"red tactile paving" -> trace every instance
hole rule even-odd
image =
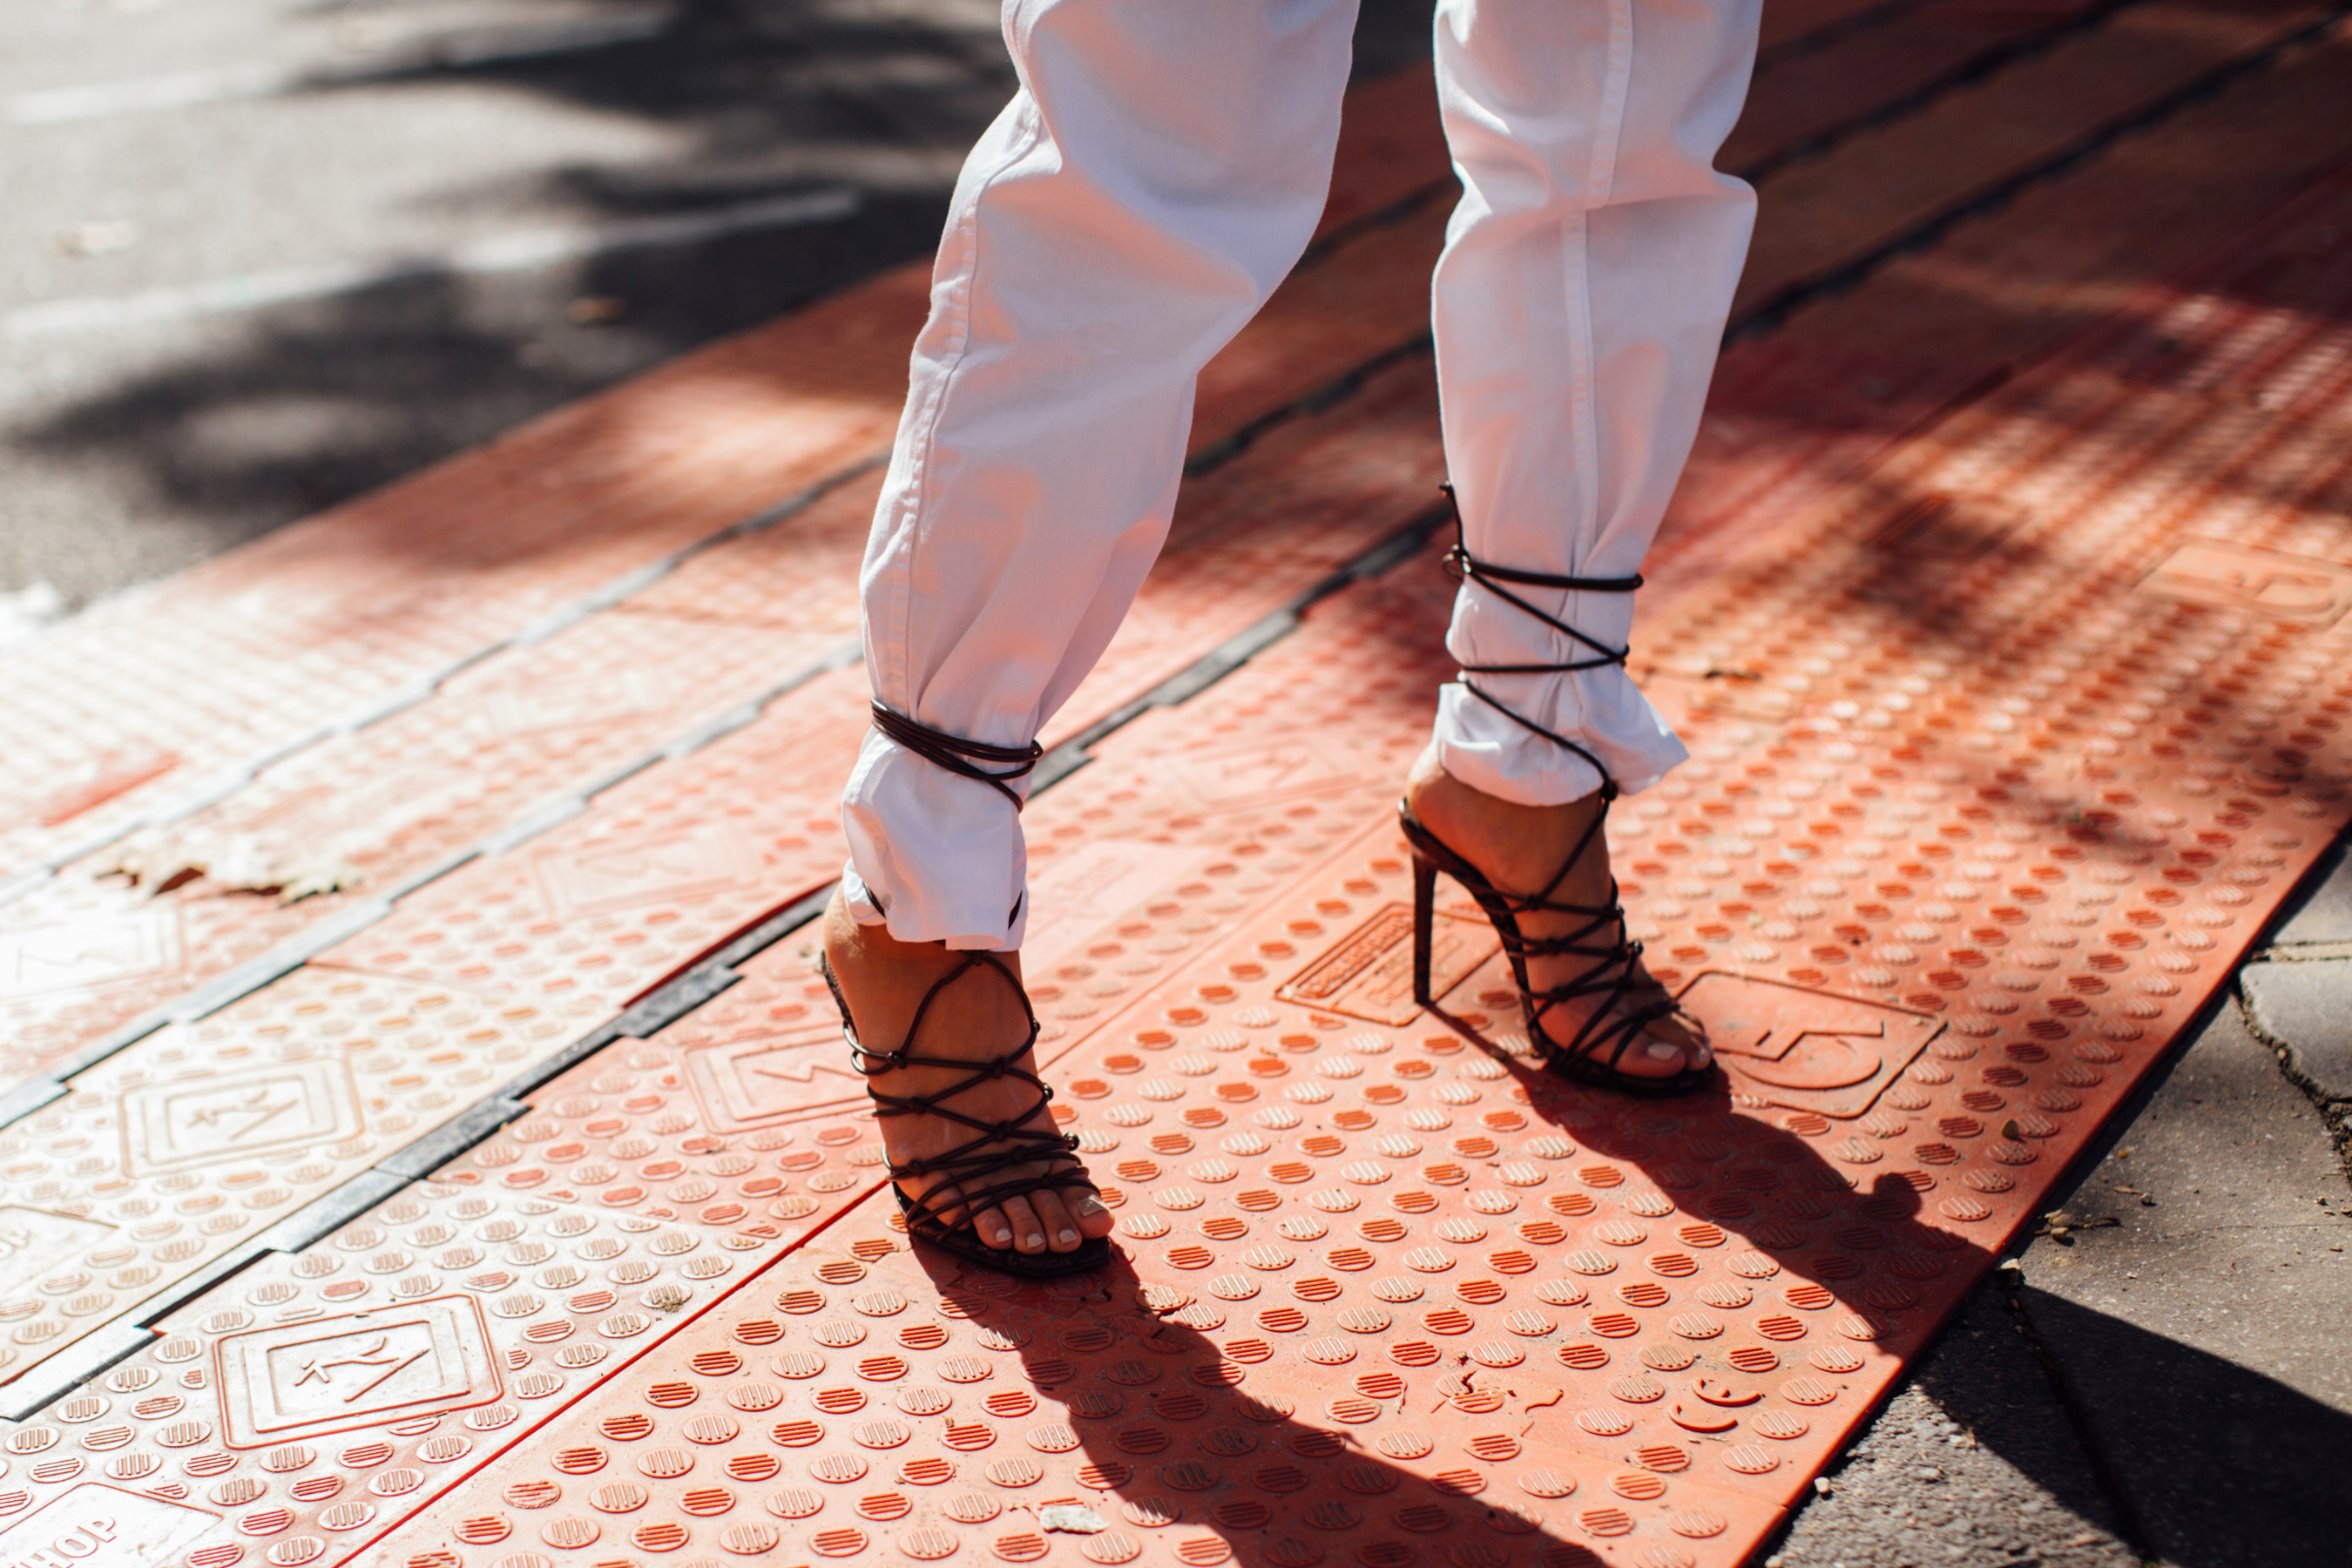
[[[845,1066],[838,1020],[822,980],[798,966],[755,960],[740,984],[668,1029],[644,1041],[625,1040],[577,1064],[530,1096],[530,1112],[435,1174],[437,1184],[636,1215],[715,1236],[740,1232],[769,1242],[814,1231],[879,1181],[878,1142],[865,1096],[826,1092],[833,1072],[811,1077],[808,1059],[772,1054],[751,1059],[737,1047],[752,1040],[776,1053],[822,1028],[835,1048],[823,1066]],[[789,1100],[794,1115],[772,1114],[778,1100]],[[812,1129],[801,1124],[819,1116],[825,1125]]]
[[[789,633],[669,616],[599,616],[542,643],[494,658],[450,681],[432,698],[380,723],[308,750],[257,778],[219,806],[126,841],[0,910],[0,1015],[9,1021],[5,1063],[13,1078],[39,1072],[132,1019],[300,932],[330,924],[358,899],[379,896],[751,697],[835,648],[855,631],[812,613]],[[289,904],[272,889],[285,884],[299,897],[306,886],[343,889]],[[158,894],[191,865],[215,868]],[[125,865],[142,868],[140,885],[107,873]]]
[[[1759,222],[1734,308],[1734,321],[1774,305],[2062,153],[2104,125],[2121,123],[2161,102],[2231,60],[2251,58],[2321,19],[2323,9],[2293,0],[2147,0],[2120,8],[2098,28],[2063,40],[1983,80],[1953,90],[1868,136],[1857,137],[1779,172],[1766,182]]]
[[[2116,310],[2153,279],[2172,276],[2218,248],[2244,251],[2247,233],[2312,182],[2352,157],[2352,97],[2344,88],[2352,61],[2352,35],[2341,27],[2118,142],[2068,174],[2032,187],[1995,212],[1958,226],[1930,247],[1891,258],[1861,288],[1820,300],[1792,316],[1772,339],[1795,356],[1843,352],[1857,344],[1900,345],[1905,353],[1994,376],[2010,374]]]
[[[436,1476],[474,1472],[568,1403],[583,1366],[543,1347],[568,1342],[549,1292],[583,1287],[572,1264],[525,1278],[529,1266],[575,1254],[599,1264],[621,1256],[598,1237],[663,1231],[647,1247],[733,1258],[738,1269],[687,1273],[683,1281],[726,1282],[873,1191],[880,1155],[824,990],[797,941],[748,961],[740,984],[649,1040],[619,1042],[534,1093],[530,1115],[311,1253],[366,1254],[374,1289],[305,1259],[273,1259],[240,1275],[158,1325],[166,1341],[111,1374],[136,1394],[144,1365],[173,1366],[184,1342],[284,1321],[318,1329],[393,1306],[404,1310],[459,1284],[484,1304],[488,1359],[507,1369],[510,1404],[468,1414],[464,1451],[416,1442],[367,1463],[401,1471],[429,1461]],[[1118,803],[1128,837],[1086,837],[1090,819],[1103,815],[1087,795],[1056,795],[1055,816],[1043,816],[1037,888],[1054,905],[1028,951],[1052,1042],[1147,994],[1153,976],[1213,940],[1221,921],[1257,910],[1330,858],[1336,822],[1371,815],[1404,750],[1392,742],[1349,788],[1328,768],[1251,804],[1232,784],[1264,774],[1265,758],[1241,763],[1229,742],[1210,736],[1198,770],[1171,769],[1164,752],[1141,747],[1087,775]],[[331,1492],[255,1504],[248,1533],[303,1540],[302,1531],[357,1527],[329,1522]],[[666,1296],[625,1335],[594,1321],[618,1365],[658,1339],[692,1304]],[[404,1403],[400,1421],[339,1431],[342,1452],[366,1454],[371,1437],[421,1437],[393,1429],[419,1417]],[[143,1427],[110,1458],[134,1480],[163,1439]],[[580,1332],[614,1307],[589,1289],[564,1300]],[[394,1523],[402,1506],[376,1492],[365,1522]],[[500,1244],[495,1258],[453,1241],[452,1215],[466,1237]],[[554,1375],[516,1380],[536,1347]],[[333,1314],[321,1319],[317,1292],[331,1271]],[[618,1282],[661,1292],[648,1272]],[[1244,687],[1217,693],[1251,707]],[[699,1237],[704,1252],[662,1237]],[[140,1061],[143,1043],[116,1060]]]
[[[877,1219],[747,1282],[691,1330],[387,1539],[410,1457],[346,1449],[385,1485],[302,1519],[260,1506],[248,1517],[292,1558],[477,1550],[577,1552],[659,1548],[1013,1554],[1300,1562],[1318,1546],[1376,1563],[1437,1548],[1469,1562],[1734,1563],[1901,1363],[2182,1016],[2182,991],[2071,984],[2126,973],[2147,950],[2202,963],[2194,934],[2225,915],[2243,936],[2258,915],[2227,897],[2191,907],[2187,946],[2122,913],[2124,942],[2070,961],[2056,922],[1959,1016],[1830,989],[1752,952],[1691,983],[1724,1037],[1744,1102],[1640,1106],[1566,1088],[1483,1053],[1400,1005],[1395,917],[1404,867],[1369,800],[1355,853],[1301,868],[1277,906],[1173,976],[1089,1019],[1055,1069],[1118,1199],[1129,1265],[1105,1279],[1023,1292],[985,1276],[927,1283]],[[1244,731],[1276,690],[1325,712],[1398,615],[1436,596],[1403,583],[1348,599],[1189,711],[1136,737],[1136,765]],[[1745,755],[1801,780],[1804,750],[1835,760],[1834,779],[1874,777],[1818,721],[1769,736],[1718,729],[1693,770],[1692,816],[1759,784],[1723,764]],[[1991,847],[2045,850],[2063,877],[2084,845],[2064,820],[1957,797],[1955,827],[1986,810]],[[1391,681],[1356,702],[1358,732],[1416,704]],[[1921,804],[1879,793],[1822,804],[1832,824]],[[1997,896],[2112,891],[2117,881],[2042,878]],[[2135,867],[2160,919],[2184,863]],[[1454,986],[1458,1016],[1491,1006],[1492,964]],[[1083,818],[1100,765],[1039,805]],[[1488,945],[1463,921],[1449,978]],[[740,1017],[706,1020],[710,1044],[759,1017],[757,994]],[[1271,1522],[1329,1502],[1311,1538]],[[1860,714],[1854,734],[1895,766],[1893,746]],[[2302,822],[2291,790],[2245,798]],[[789,1312],[817,1297],[798,1357]],[[2326,826],[2273,849],[2308,858]],[[2292,868],[2236,867],[2274,890]],[[845,1359],[877,1330],[893,1339],[871,1356]],[[1858,877],[1876,857],[1848,837]],[[1677,929],[1713,940],[1685,909]]]
[[[854,583],[883,479],[879,468],[837,487],[781,523],[715,545],[688,560],[659,581],[614,607],[621,613],[658,617],[656,626],[677,617],[797,629],[809,626],[823,647],[857,637],[860,625]]]
[[[1039,967],[1063,1103],[1118,1207],[1125,1262],[1103,1278],[1036,1289],[904,1255],[877,1199],[736,1293],[679,1341],[372,1551],[465,1553],[467,1530],[554,1554],[640,1551],[1266,1561],[1732,1563],[1750,1550],[2188,1017],[2344,814],[2343,569],[2305,558],[2342,485],[2343,339],[2318,262],[2282,267],[2291,238],[2242,269],[2270,281],[2261,305],[2195,292],[2130,321],[1908,450],[1868,495],[1780,536],[1772,561],[1685,597],[1647,628],[1653,691],[1683,710],[1699,761],[1620,813],[1617,853],[1660,970],[1716,1027],[1729,1093],[1692,1102],[1633,1103],[1527,1071],[1484,928],[1449,909],[1441,972],[1455,1028],[1415,1013],[1402,978],[1405,864],[1370,777],[1416,740],[1444,586],[1423,573],[1349,593],[1192,706],[1147,717],[1036,809],[1037,823],[1113,843],[1121,788],[1247,746],[1261,818],[1222,858],[1239,868],[1265,852],[1284,799],[1362,828],[1270,879],[1272,901],[1214,911],[1213,946],[1058,1015],[1068,990]],[[741,1348],[782,1321],[765,1296],[846,1290],[808,1336],[809,1393]],[[691,1055],[762,1040],[761,993],[672,1029]],[[1145,902],[1085,952],[1100,973],[1190,911]],[[1979,663],[1962,671],[1932,642],[1967,637]],[[1382,742],[1359,764],[1328,768],[1332,747]],[[1724,637],[1744,661],[1702,679]]]
[[[194,1553],[146,1560],[213,1568],[243,1561],[296,1564],[368,1540],[458,1478],[497,1467],[503,1452],[658,1343],[819,1222],[772,1216],[816,1213],[786,1201],[804,1190],[823,1194],[827,1215],[871,1188],[871,1156],[835,1133],[870,1138],[870,1124],[730,1140],[701,1130],[677,1085],[634,1065],[625,1043],[549,1086],[529,1116],[450,1169],[377,1206],[299,1257],[269,1256],[158,1323],[155,1342],[5,1437],[15,1489],[0,1489],[0,1516],[30,1511],[26,1521],[0,1523],[0,1549],[29,1550],[58,1517],[45,1506],[92,1488],[158,1542]]]
[[[307,859],[349,864],[348,888],[365,892],[394,885],[679,737],[835,653],[856,631],[855,616],[813,603],[795,624],[781,630],[699,617],[650,615],[632,600],[627,615],[600,615],[541,644],[488,661],[446,683],[433,699],[379,724],[310,750],[260,776],[222,806],[195,816],[163,837],[236,836],[273,864],[303,868]],[[137,840],[109,859],[144,848]]]
[[[558,1009],[408,982],[310,969],[291,975],[200,1023],[165,1028],[68,1081],[66,1097],[0,1132],[0,1211],[17,1272],[0,1308],[0,1389],[133,1310],[471,1106],[477,1097],[586,1030]]]
[[[818,1171],[824,1148],[856,1143],[854,1158],[865,1174],[857,1183],[836,1170],[744,1194],[767,1219],[814,1224],[880,1180],[864,1084],[851,1065],[827,988],[805,952],[813,926],[739,966],[741,980],[714,1000],[629,1049],[628,1061],[641,1072],[658,1074],[659,1092],[712,1138],[789,1146],[808,1142],[804,1123],[819,1118],[829,1121],[815,1154],[796,1152],[782,1160],[785,1172]],[[855,1138],[842,1133],[841,1127],[856,1127]]]
[[[496,637],[490,606],[467,616],[421,605],[375,615],[399,655],[350,637],[348,605],[331,604],[318,619],[265,597],[241,613],[232,603],[200,603],[174,616],[168,588],[137,595],[139,611],[104,605],[0,660],[14,696],[0,721],[0,792],[7,818],[0,827],[0,868],[13,874],[124,829],[164,800],[191,793],[217,773],[397,689],[407,679],[467,657]],[[208,671],[204,682],[170,679],[172,669]]]
[[[1998,384],[2007,367],[1965,357],[1933,359],[1852,347],[1842,342],[1809,343],[1799,353],[1778,336],[1737,342],[1719,362],[1702,424],[1680,483],[1644,566],[1643,612],[1654,615],[1684,591],[1709,581],[1727,557],[1746,550],[1864,477],[1900,439]]]
[[[1752,98],[1717,161],[1721,167],[1744,174],[1815,138],[1838,132],[1870,114],[1897,112],[1944,80],[1990,61],[2002,51],[2016,50],[2105,8],[2095,0],[2042,0],[2021,5],[1986,5],[1979,0],[1927,0],[1893,8],[1866,26],[1849,26],[1806,47],[1774,50],[1767,41],[1759,72],[1774,89]]]
[[[187,995],[195,987],[340,911],[346,901],[331,896],[288,908],[268,896],[163,896],[85,874],[62,878],[0,910],[0,1068],[10,1084],[38,1076],[134,1018]]]
[[[1644,568],[1647,611],[1707,579],[1722,562],[1868,474],[1895,441],[2014,376],[2107,314],[2139,312],[2147,279],[2197,264],[2227,236],[2222,258],[2267,255],[2258,231],[2295,220],[2278,205],[2352,153],[2352,112],[2343,80],[2352,48],[2342,31],[2285,58],[2269,70],[2127,139],[2072,174],[2029,191],[1998,212],[1960,227],[1931,249],[1893,258],[1864,287],[1812,303],[1773,334],[1737,342],[1719,363],[1704,424],[1668,517]]]
[[[1142,1266],[1042,1288],[907,1252],[870,1202],[847,1226],[775,1268],[510,1457],[500,1471],[442,1500],[376,1552],[410,1562],[490,1537],[581,1555],[718,1549],[719,1559],[1225,1563],[1591,1563],[1586,1540],[1612,1560],[1727,1565],[1772,1514],[1769,1503],[1696,1484],[1667,1458],[1601,1468],[1558,1445],[1558,1394],[1527,1377],[1394,1362],[1347,1364],[1395,1341],[1360,1331],[1299,1341],[1315,1329],[1258,1329],[1257,1317],[1370,1318],[1285,1290],[1282,1307],[1225,1301],[1183,1273]],[[1283,1336],[1292,1353],[1276,1356],[1260,1335]]]
[[[387,920],[320,956],[318,964],[477,986],[522,997],[562,997],[606,1016],[768,914],[837,876],[845,856],[833,798],[867,721],[862,669],[824,675],[771,704],[757,721],[679,761],[654,767],[599,796],[588,812],[509,853],[471,863],[404,900]]]

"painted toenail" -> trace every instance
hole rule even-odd
[[[1109,1212],[1107,1206],[1097,1198],[1090,1196],[1081,1197],[1076,1205],[1079,1213],[1083,1215],[1091,1215]]]
[[[1033,1247],[1043,1246],[1043,1237],[1035,1233],[1032,1233],[1024,1237],[1024,1245]]]
[[[1079,1239],[1076,1232],[1067,1228],[1064,1228],[1057,1233],[1057,1238],[1063,1245],[1073,1245]]]
[[[1648,1057],[1654,1061],[1664,1062],[1676,1060],[1683,1055],[1680,1047],[1662,1042],[1653,1042],[1646,1048]]]

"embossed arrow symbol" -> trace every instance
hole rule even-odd
[[[232,1142],[241,1138],[296,1104],[294,1098],[274,1104],[268,1103],[269,1089],[265,1086],[255,1090],[241,1102],[201,1107],[191,1111],[189,1119],[191,1126],[218,1126],[226,1116],[240,1114],[252,1114],[255,1119],[227,1134]]]

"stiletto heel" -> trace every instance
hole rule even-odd
[[[1587,762],[1601,778],[1601,810],[1548,883],[1532,896],[1507,893],[1428,829],[1404,802],[1399,805],[1400,824],[1414,854],[1414,975],[1416,1002],[1430,1007],[1435,874],[1442,870],[1469,892],[1497,932],[1517,984],[1529,1042],[1553,1072],[1641,1095],[1688,1093],[1708,1081],[1709,1069],[1686,1068],[1669,1076],[1645,1077],[1626,1073],[1618,1065],[1653,1023],[1680,1009],[1639,966],[1641,944],[1631,939],[1612,878],[1606,904],[1584,905],[1554,899],[1554,891],[1596,844],[1604,847],[1603,825],[1619,788],[1598,754],[1508,708],[1469,679],[1475,675],[1557,674],[1624,664],[1629,650],[1611,647],[1520,598],[1507,584],[1574,592],[1632,593],[1641,577],[1590,578],[1544,574],[1477,562],[1459,541],[1446,559],[1455,574],[1590,650],[1591,657],[1549,664],[1463,666],[1454,683],[1515,723]],[[1528,958],[1575,957],[1591,960],[1591,967],[1575,981],[1537,991],[1529,983]],[[1565,1043],[1552,1037],[1545,1023],[1555,1005],[1593,996],[1601,1002]],[[1523,932],[1519,918],[1538,913],[1566,914],[1582,921],[1560,935],[1535,938]]]
[[[1435,863],[1417,854],[1413,860],[1414,888],[1413,926],[1413,994],[1416,1004],[1426,1008],[1434,1005],[1432,991],[1434,898],[1435,883],[1439,869]]]

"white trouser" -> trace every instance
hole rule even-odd
[[[862,572],[866,648],[876,700],[932,729],[993,746],[1024,746],[1075,689],[1110,640],[1166,537],[1187,445],[1196,374],[1267,299],[1310,239],[1328,191],[1357,0],[1007,0],[1004,28],[1022,89],[971,153],[953,197],[907,404]],[[1692,442],[1753,221],[1753,192],[1711,165],[1742,104],[1753,59],[1759,0],[1440,0],[1435,78],[1462,196],[1435,275],[1433,312],[1445,452],[1473,556],[1496,565],[1558,575],[1622,577],[1639,570]],[[945,771],[870,732],[844,795],[851,911],[900,939],[970,948],[1016,948],[1025,925],[1025,849],[1016,810],[998,789]],[[1646,786],[1687,753],[1620,668],[1478,679],[1496,698],[1596,754],[1625,790]],[[1440,695],[1434,736],[1446,771],[1476,788],[1521,804],[1565,804],[1599,787],[1593,767],[1450,685]],[[1448,647],[1464,665],[1570,663],[1591,651],[1476,587],[1458,596]],[[1622,647],[1633,619],[1630,594],[1512,591],[1601,643]]]

